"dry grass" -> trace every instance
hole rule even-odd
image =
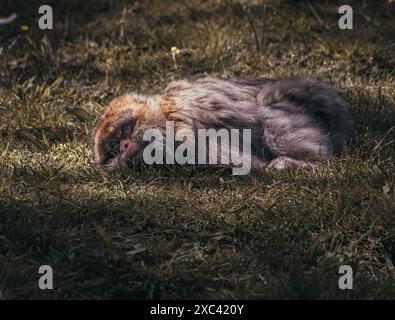
[[[1,0],[0,17],[15,12],[20,16],[13,24],[0,28],[0,298],[78,299],[83,298],[395,298],[395,24],[395,7],[384,1],[353,1],[355,27],[353,31],[340,31],[337,27],[337,1],[311,1],[323,24],[314,15],[304,1],[252,1],[246,6],[240,1],[140,1],[134,4],[129,1],[52,1],[55,18],[54,31],[40,31],[36,25],[38,1]],[[126,91],[157,92],[173,79],[190,78],[203,74],[242,77],[278,77],[296,74],[315,74],[327,79],[351,101],[357,127],[353,142],[340,159],[332,159],[327,166],[314,172],[301,171],[280,173],[256,171],[245,177],[234,177],[229,169],[136,166],[128,170],[110,174],[93,168],[91,151],[87,148],[87,135],[96,117],[111,98]],[[338,267],[348,263],[354,267],[354,290],[342,291],[338,288]],[[38,267],[44,264],[53,266],[55,290],[38,290]],[[174,45],[182,51],[176,57],[176,69],[169,50]],[[20,25],[28,26],[28,31],[21,31]]]

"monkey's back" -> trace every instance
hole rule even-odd
[[[333,89],[319,79],[311,77],[296,77],[282,80],[258,79],[225,79],[206,77],[193,82],[183,81],[177,81],[170,84],[162,96],[172,101],[177,114],[178,119],[195,128],[251,128],[254,147],[262,147],[270,157],[289,156],[302,159],[308,157],[316,158],[327,156],[331,150],[338,152],[350,136],[352,128],[352,122],[349,110],[349,104]]]

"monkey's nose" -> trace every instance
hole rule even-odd
[[[127,141],[121,141],[120,146],[120,151],[123,152],[127,150],[128,148],[129,142]]]

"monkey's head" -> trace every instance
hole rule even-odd
[[[124,165],[129,159],[141,159],[145,145],[149,143],[143,141],[143,133],[148,129],[161,127],[166,120],[160,109],[158,98],[154,97],[147,97],[136,95],[125,95],[113,100],[109,105],[104,115],[100,118],[98,123],[93,130],[91,138],[91,144],[94,156],[95,163],[111,170]]]

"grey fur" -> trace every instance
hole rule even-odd
[[[180,81],[171,83],[166,89],[162,97],[171,101],[174,106],[174,113],[177,119],[187,127],[200,128],[248,128],[252,130],[252,142],[255,155],[260,160],[259,165],[264,165],[277,157],[314,162],[327,159],[331,151],[338,153],[351,135],[353,124],[349,111],[349,104],[333,89],[319,79],[311,77],[298,77],[282,80],[256,79],[246,80],[229,80],[208,77],[200,79],[194,82]]]

